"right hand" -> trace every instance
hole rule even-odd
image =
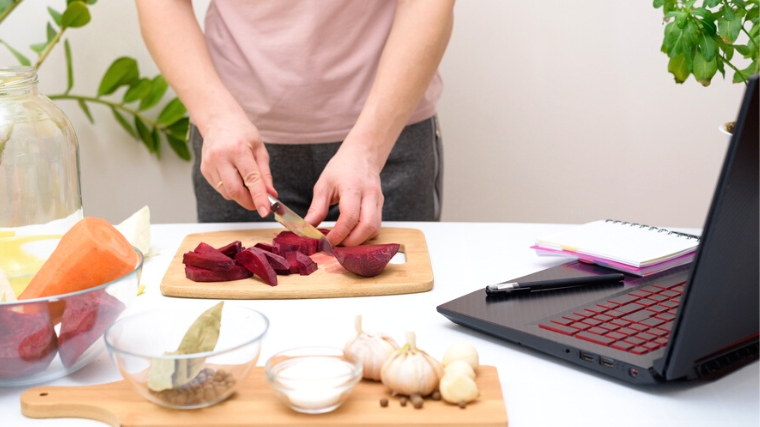
[[[226,200],[233,200],[245,208],[258,211],[262,218],[269,215],[271,207],[266,193],[277,196],[269,167],[269,156],[259,132],[255,125],[244,115],[240,117],[227,117],[217,120],[206,126],[202,131],[203,140],[201,166],[201,172],[211,186],[215,188]]]

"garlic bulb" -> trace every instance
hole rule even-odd
[[[443,399],[448,402],[456,404],[463,401],[467,403],[472,401],[479,397],[480,393],[474,380],[466,375],[453,373],[455,374],[445,374],[440,382],[439,390]]]
[[[465,361],[461,360],[457,360],[445,366],[444,371],[444,375],[455,374],[462,374],[472,379],[475,379],[476,374],[470,364]]]
[[[357,315],[355,321],[355,326],[357,334],[353,339],[348,342],[344,348],[344,352],[350,352],[357,356],[363,363],[363,378],[380,381],[380,374],[383,363],[387,360],[394,350],[398,349],[398,345],[392,338],[382,334],[368,334],[362,330],[362,315]]]
[[[471,344],[463,342],[459,342],[454,344],[453,344],[446,350],[442,359],[443,366],[446,366],[457,360],[465,360],[475,370],[479,365],[479,357],[477,351]]]
[[[443,374],[443,366],[435,359],[416,347],[416,335],[412,332],[406,332],[407,344],[394,352],[384,364],[381,371],[381,382],[396,393],[409,396],[416,393],[426,396],[435,391]]]

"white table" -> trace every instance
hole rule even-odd
[[[630,386],[475,331],[454,324],[436,312],[435,306],[488,285],[563,263],[563,259],[537,256],[529,248],[536,236],[563,229],[569,225],[484,223],[386,223],[387,226],[420,228],[425,234],[431,257],[435,283],[432,291],[415,294],[374,297],[299,300],[265,300],[239,301],[263,312],[271,321],[258,364],[262,365],[273,353],[289,348],[313,344],[342,347],[354,334],[354,316],[362,313],[366,329],[384,330],[402,343],[406,330],[416,331],[418,346],[439,359],[450,343],[468,341],[478,348],[481,364],[497,366],[511,427],[536,426],[707,426],[758,426],[760,422],[760,375],[757,361],[715,382],[646,388]],[[132,312],[159,306],[169,310],[208,307],[212,301],[162,297],[158,286],[184,235],[194,232],[277,226],[246,224],[174,224],[152,226],[152,247],[160,249],[160,254],[146,260],[141,282],[148,288],[127,311]],[[25,388],[0,388],[0,426],[103,426],[99,422],[77,419],[27,419],[20,412],[19,396]],[[122,378],[105,352],[84,369],[49,385],[76,385],[112,382]]]

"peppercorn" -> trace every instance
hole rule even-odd
[[[386,398],[381,398],[380,401],[380,406],[383,407],[387,407],[388,405],[388,399]]]

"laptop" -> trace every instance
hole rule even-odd
[[[716,378],[758,359],[760,265],[758,200],[759,116],[758,75],[750,79],[723,165],[694,260],[691,264],[643,277],[626,275],[622,284],[584,287],[535,292],[514,296],[489,296],[482,289],[437,306],[437,311],[455,323],[486,333],[620,380],[636,384],[658,384],[675,381]],[[599,266],[573,261],[513,280],[519,282],[608,274],[613,271]]]

